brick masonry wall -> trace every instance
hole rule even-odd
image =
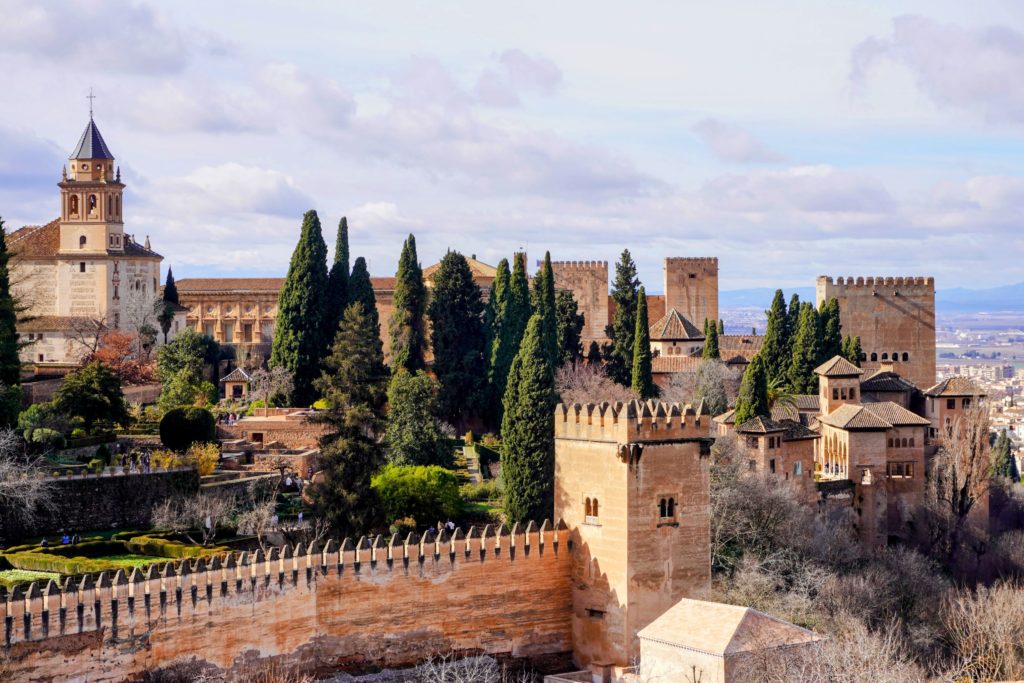
[[[571,658],[571,593],[568,531],[530,528],[526,533],[456,535],[455,540],[421,545],[377,538],[374,544],[345,542],[307,553],[302,549],[231,555],[224,563],[167,565],[164,570],[129,577],[100,575],[62,592],[56,585],[29,587],[27,596],[19,592],[0,604],[6,610],[5,641],[11,660],[13,681],[89,681],[95,683],[119,681],[181,658],[196,657],[227,671],[258,659],[280,658],[317,671],[360,670],[370,666],[406,666],[438,653],[480,652],[567,667]]]
[[[199,477],[195,469],[164,472],[110,476],[87,476],[54,478],[51,483],[55,488],[55,506],[51,509],[39,509],[31,522],[24,521],[13,510],[0,506],[0,543],[10,543],[16,539],[66,531],[79,533],[116,527],[129,529],[148,525],[153,506],[171,496],[199,491]]]

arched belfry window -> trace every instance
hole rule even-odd
[[[81,235],[79,239],[79,247],[80,249],[84,249],[87,243],[87,238],[85,235]]]
[[[667,517],[674,517],[675,513],[675,503],[674,498],[669,498],[667,505]]]
[[[88,197],[88,210],[90,214],[95,213],[97,206],[97,198],[95,194],[90,194]]]
[[[77,215],[79,212],[79,200],[77,196],[73,195],[69,199],[69,213],[72,215]]]
[[[585,516],[592,516],[592,505],[591,500],[589,497],[585,499]]]

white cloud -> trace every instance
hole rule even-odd
[[[213,86],[197,78],[192,80],[187,86],[177,81],[166,80],[154,86],[145,88],[138,92],[123,115],[139,129],[168,133],[182,133],[269,132],[274,129],[266,109],[249,89],[239,91]],[[114,116],[121,115],[115,111]]]
[[[1019,123],[1024,121],[1024,81],[1020,76],[1024,71],[1024,34],[1006,26],[988,26],[980,28],[968,28],[942,23],[919,15],[904,15],[894,19],[891,37],[869,37],[854,48],[851,59],[851,80],[856,87],[864,88],[874,67],[880,63],[891,62],[903,65],[912,73],[919,88],[937,105],[979,113],[988,120]]]
[[[720,160],[748,163],[777,162],[784,160],[782,155],[771,149],[748,132],[740,127],[715,119],[710,118],[699,121],[692,129]]]
[[[313,207],[314,200],[296,187],[291,177],[277,171],[231,163],[215,166],[206,166],[198,168],[184,177],[161,180],[150,184],[147,200],[151,205],[164,208],[173,206],[176,213],[195,216],[243,214],[261,214],[286,217],[301,217],[303,212]]]

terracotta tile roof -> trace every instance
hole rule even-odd
[[[730,409],[725,412],[713,418],[716,423],[730,425],[734,424],[735,409]]]
[[[750,363],[750,359],[740,354],[737,354],[724,361],[728,365],[747,365]]]
[[[891,401],[882,401],[875,403],[869,404],[865,406],[869,411],[893,426],[927,426],[931,424],[929,420],[916,414],[900,405]]]
[[[926,390],[925,395],[934,397],[945,396],[970,397],[986,395],[981,388],[965,377],[954,376],[945,379]]]
[[[860,385],[862,393],[867,392],[899,392],[916,391],[916,386],[911,382],[893,371],[887,370],[878,370],[867,378],[862,380]]]
[[[748,420],[735,428],[737,433],[754,434],[766,434],[786,431],[786,427],[776,422],[769,418],[761,416],[757,416]]]
[[[820,641],[822,637],[810,631],[747,607],[689,599],[682,599],[639,632],[638,637],[642,640],[654,641],[666,646],[697,651],[723,657],[772,648],[805,645]]]
[[[786,419],[777,422],[785,427],[785,433],[783,436],[783,441],[796,441],[816,438],[820,438],[820,434],[797,420],[790,420]]]
[[[30,320],[16,324],[19,334],[29,332],[70,332],[84,329],[91,325],[96,325],[95,321],[88,317],[68,316],[45,315],[34,317]]]
[[[886,430],[892,427],[892,424],[875,414],[864,405],[854,404],[844,404],[828,415],[823,415],[818,418],[820,422],[838,428],[846,430]]]
[[[748,360],[752,359],[760,350],[763,344],[763,336],[759,335],[730,335],[719,335],[719,347],[721,356],[731,358],[737,355],[742,356]]]
[[[237,367],[219,381],[222,383],[229,382],[248,382],[252,379],[245,370],[240,367]]]
[[[284,283],[285,278],[246,278],[184,278],[176,282],[178,291],[190,294],[217,292],[244,292],[275,293],[279,292]],[[395,277],[382,277],[380,278],[371,278],[371,283],[375,291],[386,291],[394,288]]]
[[[55,257],[59,249],[59,217],[44,225],[32,226],[26,226],[11,233],[7,240],[8,247],[17,257],[25,259],[51,259]]]
[[[794,397],[797,407],[800,411],[816,411],[820,410],[820,396],[816,394],[812,395],[794,395]]]
[[[652,359],[652,373],[660,373],[665,374],[691,371],[695,371],[699,366],[703,360],[700,356],[662,356],[660,355]]]
[[[842,356],[836,355],[813,370],[816,374],[827,377],[849,377],[862,375],[865,372]]]
[[[474,279],[483,278],[496,278],[497,272],[496,267],[482,262],[471,257],[463,257],[468,265]],[[440,267],[440,261],[423,270],[424,280],[429,280]]]
[[[672,308],[663,316],[650,326],[650,340],[655,341],[667,341],[680,340],[689,341],[704,340],[703,332],[676,310]]]

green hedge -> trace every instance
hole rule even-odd
[[[5,556],[9,563],[16,569],[59,573],[65,575],[71,575],[102,572],[113,568],[110,564],[102,561],[83,557],[63,557],[46,553],[28,552],[20,552],[16,553],[7,553]]]
[[[161,420],[159,428],[160,438],[164,446],[172,450],[181,452],[187,450],[194,442],[212,442],[216,440],[216,424],[212,413],[204,408],[196,407],[184,407],[173,409],[167,412]]]
[[[124,542],[128,552],[145,555],[177,559],[207,557],[227,552],[227,548],[216,546],[209,548],[185,544],[175,541],[157,537],[144,535],[134,537]]]
[[[68,439],[66,443],[66,448],[76,448],[96,445],[109,443],[116,440],[116,435],[112,432],[90,436]]]

